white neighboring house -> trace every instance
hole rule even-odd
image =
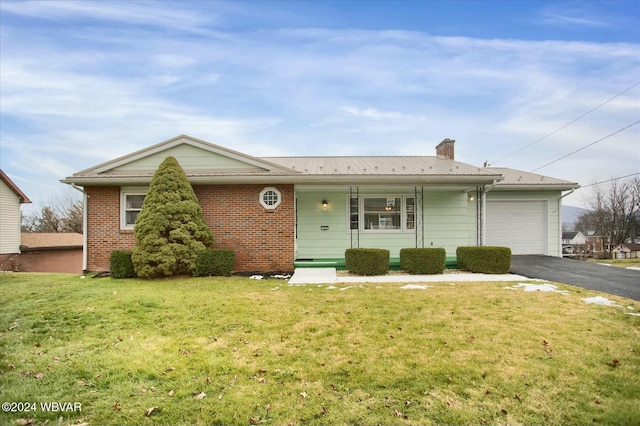
[[[20,253],[21,235],[21,219],[20,208],[21,204],[32,203],[29,199],[7,175],[0,169],[0,255],[15,254]]]
[[[584,254],[586,248],[587,238],[582,232],[578,231],[576,232],[562,232],[562,254],[570,256],[580,254]]]

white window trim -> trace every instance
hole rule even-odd
[[[414,217],[414,228],[410,229],[406,227],[407,214],[406,203],[406,199],[414,199],[414,207],[415,205],[415,195],[390,194],[367,194],[358,196],[358,230],[360,233],[375,234],[396,234],[400,233],[404,234],[409,233],[416,233],[415,224],[417,220],[417,216]],[[363,208],[365,198],[401,198],[401,211],[400,209],[402,227],[399,229],[364,229],[364,212]],[[351,197],[347,193],[346,200],[346,232],[351,233],[350,224],[351,217],[350,212],[350,201]],[[415,216],[419,212],[414,212]]]
[[[259,197],[259,201],[260,203],[265,209],[272,210],[276,209],[281,203],[282,201],[282,195],[280,191],[276,188],[274,187],[265,187],[260,193]],[[277,200],[275,204],[271,205],[265,203],[264,200],[264,195],[271,190],[277,194]]]
[[[148,188],[146,187],[121,187],[120,202],[120,230],[134,230],[134,224],[126,224],[126,211],[127,213],[126,204],[126,197],[130,195],[146,195]]]

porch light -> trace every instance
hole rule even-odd
[[[326,210],[328,206],[328,203],[326,199],[323,199],[322,202],[322,209]]]
[[[390,211],[394,208],[390,205],[386,205],[388,206],[385,206],[385,209],[386,211]]]
[[[470,197],[469,195],[469,201],[473,201],[475,200],[475,196],[471,195]]]

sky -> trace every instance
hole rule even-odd
[[[435,146],[445,138],[456,139],[456,160],[479,166],[487,164],[530,171],[587,185],[640,172],[640,1],[107,1],[0,1],[0,166],[34,203],[33,210],[76,191],[58,181],[84,169],[183,134],[256,156],[351,155],[435,155]],[[590,193],[589,186],[566,197],[565,204],[583,206]]]

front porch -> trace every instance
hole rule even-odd
[[[334,268],[337,270],[346,270],[345,259],[343,258],[301,258],[294,261],[294,268]],[[445,265],[447,269],[458,269],[457,260],[455,256],[447,256]],[[391,257],[389,266],[390,270],[400,270],[400,257]]]

